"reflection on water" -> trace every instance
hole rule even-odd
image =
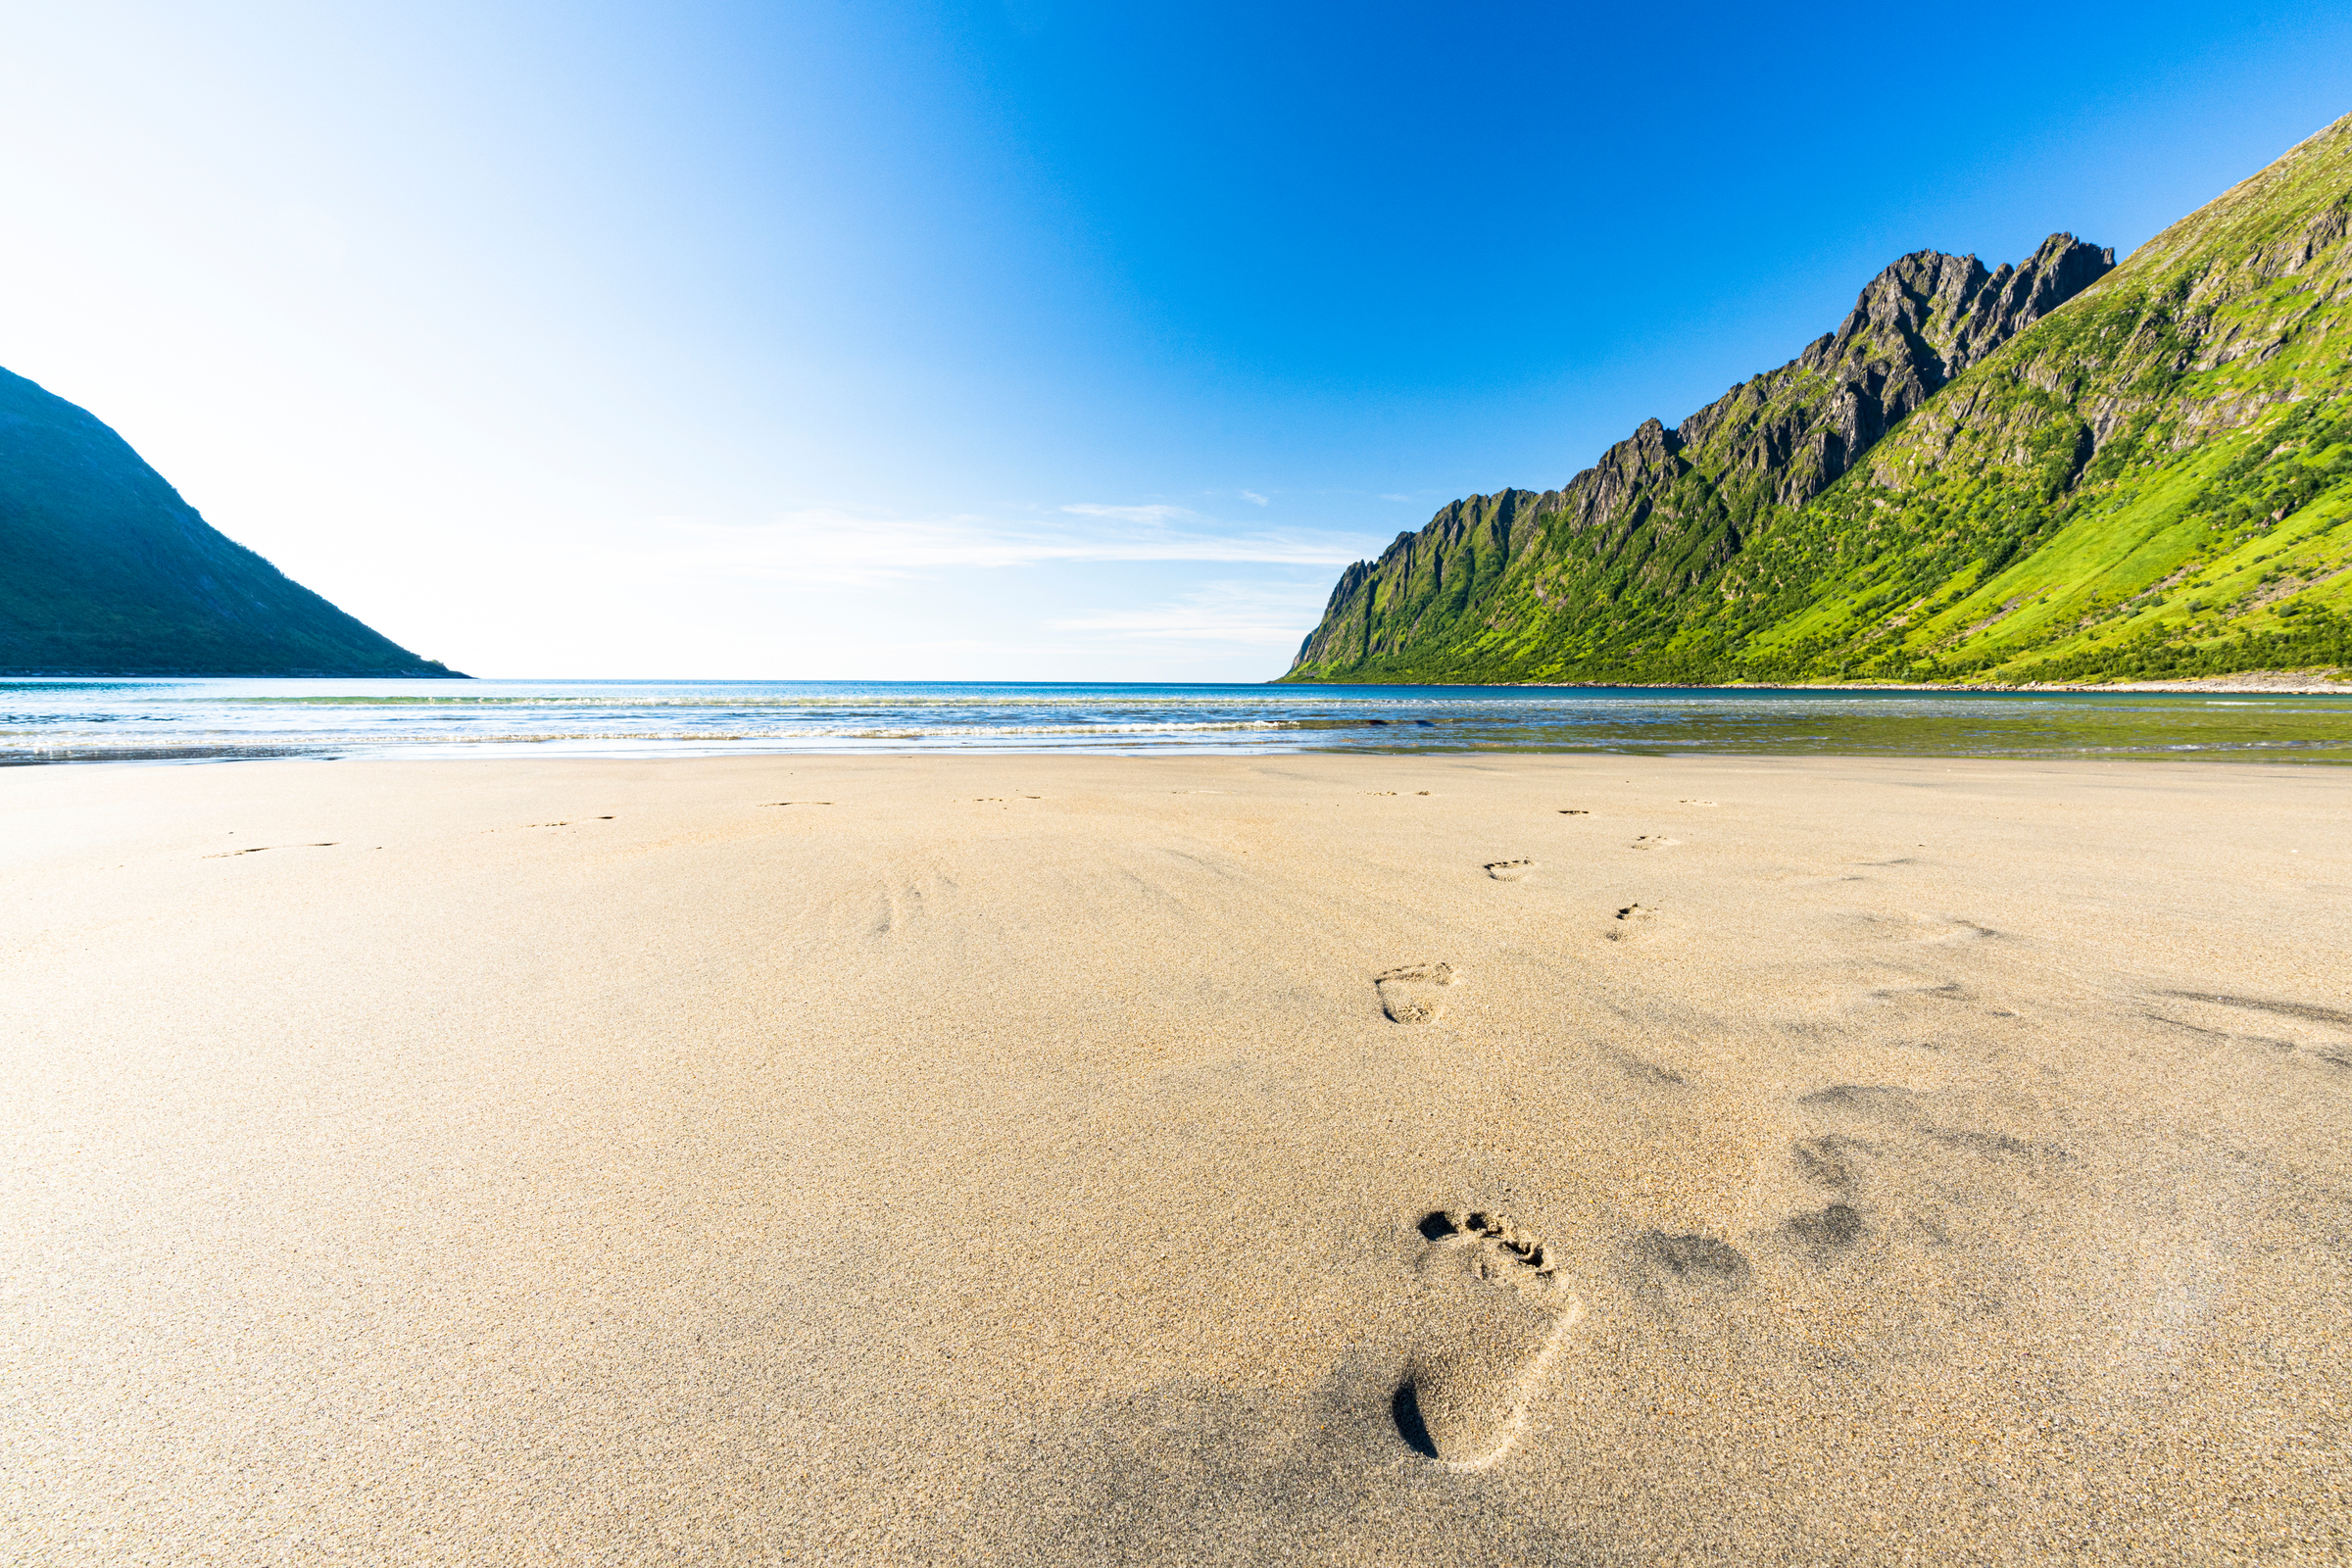
[[[1116,752],[1480,751],[2016,756],[2140,756],[2276,761],[2352,761],[2352,697],[2100,693],[1945,694],[1746,690],[842,682],[441,682],[210,679],[0,681],[0,763],[308,756],[443,758],[529,753],[582,757],[956,750]]]

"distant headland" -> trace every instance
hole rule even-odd
[[[0,369],[0,676],[284,676],[465,678],[461,673],[408,652],[213,527],[115,431],[89,413],[20,376]]]

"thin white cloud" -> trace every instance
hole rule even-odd
[[[1061,507],[1059,511],[1065,514],[1142,523],[1160,523],[1179,517],[1196,515],[1187,509],[1170,505],[1113,506],[1095,504],[1072,504]]]
[[[1048,622],[1054,630],[1117,634],[1153,641],[1209,641],[1290,649],[1296,647],[1316,621],[1328,590],[1321,584],[1276,584],[1219,581],[1169,603],[1131,609],[1107,610]]]
[[[1200,526],[1182,529],[1167,527],[1162,514],[1191,516],[1176,508],[1061,509],[1110,526],[1013,525],[975,515],[912,520],[832,509],[801,509],[760,525],[724,525],[672,516],[656,519],[658,534],[644,541],[642,566],[670,573],[755,576],[795,588],[875,585],[956,568],[1002,568],[1060,563],[1196,562],[1306,566],[1344,566],[1369,555],[1377,542],[1348,535],[1263,531],[1224,534]]]
[[[1252,491],[1244,490],[1239,492],[1241,499],[1263,508],[1269,504],[1268,497]]]
[[[1397,494],[1382,494],[1378,498],[1386,501],[1401,503],[1408,503],[1412,499],[1409,495]]]

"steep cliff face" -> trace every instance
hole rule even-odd
[[[1846,481],[1777,522],[1716,584],[1715,606],[1688,620],[1685,646],[1753,678],[2103,679],[2352,664],[2352,116],[2156,237],[2072,304],[1987,357],[1882,443]]]
[[[1690,417],[1674,435],[1683,448],[1714,458],[1696,460],[1713,470],[1772,476],[1770,499],[1779,506],[1800,505],[1840,476],[1858,457],[1953,378],[2093,283],[2115,265],[2113,253],[2057,233],[2022,266],[1986,272],[1978,259],[1922,252],[1903,258],[1874,279],[1837,332],[1812,344],[1795,362],[1740,387]]]
[[[1452,503],[1417,534],[1400,535],[1378,562],[1348,568],[1294,672],[1331,674],[1366,663],[1445,662],[1469,635],[1502,628],[1575,640],[1603,599],[1618,618],[1695,588],[1731,561],[1762,508],[1799,505],[1835,481],[1891,426],[1918,409],[1944,383],[2088,284],[2112,265],[2112,254],[2056,234],[2027,263],[1989,272],[1974,258],[1923,252],[1901,259],[1867,285],[1846,320],[1788,364],[1735,388],[1673,430],[1652,419],[1556,492],[1513,491]]]
[[[452,672],[402,649],[215,530],[113,430],[85,411],[0,369],[0,674],[291,674],[449,676]]]
[[[2351,660],[2352,541],[2335,527],[2352,505],[2352,459],[2344,409],[2352,350],[2352,116],[2144,245],[2127,264],[2061,233],[2014,270],[1930,252],[1903,258],[1871,282],[1839,329],[1670,429],[1651,421],[1558,491],[1469,498],[1345,575],[1289,678],[1363,680],[2020,679],[2184,673]]]

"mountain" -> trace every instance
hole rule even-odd
[[[214,529],[112,429],[83,410],[20,377],[0,369],[0,674],[451,676],[456,672],[407,652]]]
[[[1974,258],[1918,252],[1873,278],[1839,329],[1670,429],[1652,419],[1559,490],[1469,497],[1344,574],[1286,679],[1405,682],[2090,681],[2352,664],[2352,117],[2346,117],[2114,265],[2110,253],[2056,234],[2027,263],[1987,273]]]

